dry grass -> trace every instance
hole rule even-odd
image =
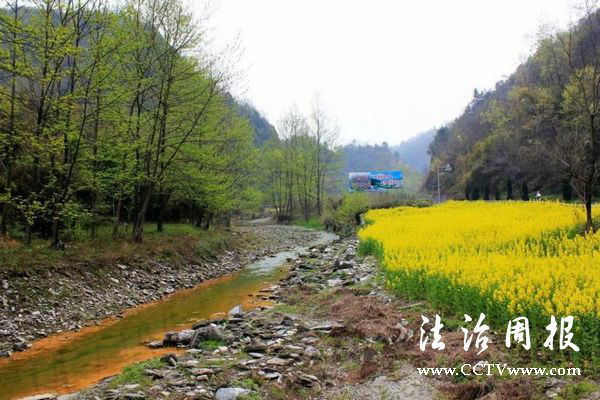
[[[0,242],[0,272],[23,274],[51,267],[55,269],[86,267],[100,267],[119,263],[135,265],[149,258],[167,260],[174,263],[183,262],[192,262],[211,257],[226,248],[238,245],[238,240],[231,232],[217,229],[206,231],[187,226],[167,225],[162,233],[149,231],[146,235],[143,243],[135,243],[127,238],[121,238],[114,240],[108,235],[103,235],[95,239],[75,240],[67,243],[64,250],[54,250],[49,247],[47,242],[39,240],[29,247],[14,241]]]

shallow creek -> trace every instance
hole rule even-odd
[[[220,313],[224,313],[240,303],[245,310],[264,305],[254,294],[276,283],[286,272],[283,266],[288,258],[294,258],[306,250],[307,246],[290,251],[281,252],[251,264],[239,271],[221,278],[205,282],[195,288],[178,292],[162,300],[128,310],[121,318],[111,318],[95,326],[85,328],[79,331],[54,335],[36,342],[32,348],[26,352],[14,354],[11,359],[0,360],[0,399],[13,399],[40,393],[67,393],[74,392],[91,385],[106,377],[119,373],[125,366],[170,352],[175,349],[163,349],[151,350],[144,344],[150,341],[161,339],[167,330],[183,330],[199,320],[210,318]],[[309,245],[323,244],[336,239],[335,235],[322,232],[317,240]]]

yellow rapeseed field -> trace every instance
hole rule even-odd
[[[469,293],[479,293],[478,298],[505,308],[508,315],[514,316],[535,310],[540,315],[571,315],[600,317],[600,234],[580,235],[585,213],[581,206],[549,202],[449,202],[442,205],[426,208],[401,207],[393,209],[368,211],[367,219],[372,223],[358,233],[362,242],[372,239],[383,245],[383,261],[388,274],[388,284],[417,292],[421,290],[435,290],[442,297],[437,301],[462,302],[469,307]],[[468,289],[464,294],[455,296],[447,287]],[[431,282],[437,282],[437,286],[432,286]]]

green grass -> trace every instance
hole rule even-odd
[[[583,398],[588,395],[598,390],[599,388],[597,384],[589,382],[581,382],[574,384],[570,384],[565,387],[560,394],[558,398],[560,400],[577,400]]]
[[[300,219],[294,220],[291,225],[303,227],[305,228],[319,230],[323,230],[324,228],[323,224],[322,224],[320,219],[318,216],[314,216],[309,219],[310,220]]]
[[[152,379],[143,372],[147,369],[158,369],[165,366],[164,362],[157,358],[147,361],[135,364],[125,368],[122,373],[117,376],[110,384],[111,389],[124,385],[133,384],[140,384],[143,388],[152,385]]]
[[[112,239],[112,228],[108,226],[99,227],[97,237],[93,239],[83,231],[71,236],[64,251],[51,249],[47,241],[37,238],[29,247],[17,241],[0,241],[0,271],[16,272],[16,273],[51,267],[72,267],[77,265],[94,266],[110,266],[119,263],[136,264],[150,258],[166,260],[174,263],[192,261],[202,258],[210,258],[233,245],[233,236],[230,231],[217,229],[205,230],[186,224],[165,224],[163,232],[158,232],[154,223],[145,226],[144,243],[133,243],[128,232],[123,228],[120,239]]]
[[[383,260],[384,252],[383,247],[380,242],[376,240],[371,238],[367,238],[366,240],[361,240],[359,244],[358,251],[359,256],[373,256],[377,258],[377,259],[381,261]]]
[[[224,341],[216,340],[206,340],[199,343],[199,347],[206,350],[213,351],[217,349],[222,346],[226,346]]]

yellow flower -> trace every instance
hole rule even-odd
[[[369,238],[379,241],[383,245],[385,267],[391,270],[421,271],[428,277],[444,277],[456,285],[477,289],[481,294],[490,296],[495,302],[506,302],[511,312],[521,312],[535,305],[548,314],[600,314],[600,233],[569,238],[569,233],[585,221],[581,207],[559,203],[537,202],[449,202],[442,205],[426,208],[401,207],[393,209],[368,211],[367,218],[373,222],[358,233],[361,240]]]

